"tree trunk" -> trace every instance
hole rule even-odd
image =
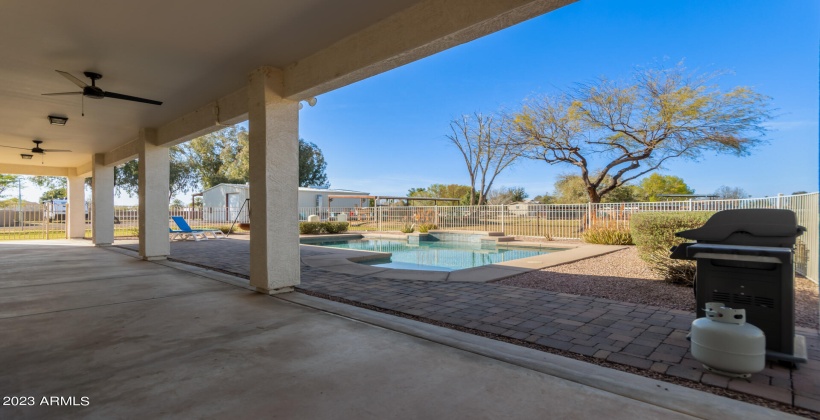
[[[596,189],[596,188],[589,186],[588,185],[587,190],[589,197],[589,199],[591,203],[600,203],[601,201],[601,197],[598,193]]]

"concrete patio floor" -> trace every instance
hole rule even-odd
[[[748,418],[784,418],[783,413],[520,347],[293,293],[273,298],[231,285],[242,282],[214,272],[142,261],[112,250],[91,247],[84,241],[0,243],[0,395],[34,398],[34,406],[0,406],[0,418],[178,418],[182,417],[281,418],[657,418],[714,417],[727,413]],[[55,396],[72,405],[44,405],[42,398]]]
[[[728,378],[707,372],[691,354],[685,337],[695,314],[683,311],[545,291],[519,288],[483,282],[500,273],[483,267],[474,268],[471,281],[456,281],[437,272],[422,272],[415,270],[395,270],[352,263],[347,258],[359,259],[368,252],[303,245],[301,249],[302,265],[302,282],[298,289],[304,292],[405,316],[481,335],[491,335],[500,339],[610,366],[614,363],[628,370],[640,370],[653,377],[663,377],[670,381],[685,381],[712,387],[716,393],[731,392],[759,397],[797,408],[820,412],[820,338],[815,330],[798,327],[798,332],[806,337],[811,361],[793,370],[772,362],[749,380]],[[175,260],[246,276],[249,268],[249,253],[247,235],[224,240],[199,242],[172,242],[172,256]],[[571,260],[575,259],[568,250],[549,255],[565,254]],[[121,247],[135,249],[136,245],[123,241]],[[505,266],[500,275],[509,276],[511,272],[506,270]]]

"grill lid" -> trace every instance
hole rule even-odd
[[[787,247],[794,246],[797,236],[801,235],[807,229],[798,225],[795,213],[790,210],[776,209],[739,209],[721,211],[715,214],[700,228],[677,232],[675,236],[707,243],[734,245]]]

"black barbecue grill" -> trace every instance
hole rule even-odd
[[[675,236],[697,241],[693,243],[685,243],[673,248],[671,258],[697,260],[695,291],[698,317],[705,317],[704,309],[707,302],[720,302],[733,309],[745,309],[748,322],[764,331],[766,338],[767,358],[789,362],[806,362],[805,337],[794,335],[794,284],[793,251],[797,237],[806,230],[797,224],[795,213],[789,210],[767,209],[722,210],[712,216],[701,228],[679,232]]]

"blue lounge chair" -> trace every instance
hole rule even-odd
[[[170,239],[173,240],[177,238],[185,239],[192,238],[196,241],[208,239],[207,235],[210,234],[215,239],[226,238],[222,231],[217,229],[192,229],[187,222],[182,216],[172,216],[171,218],[180,230],[174,230],[169,227],[169,232],[171,236]]]

